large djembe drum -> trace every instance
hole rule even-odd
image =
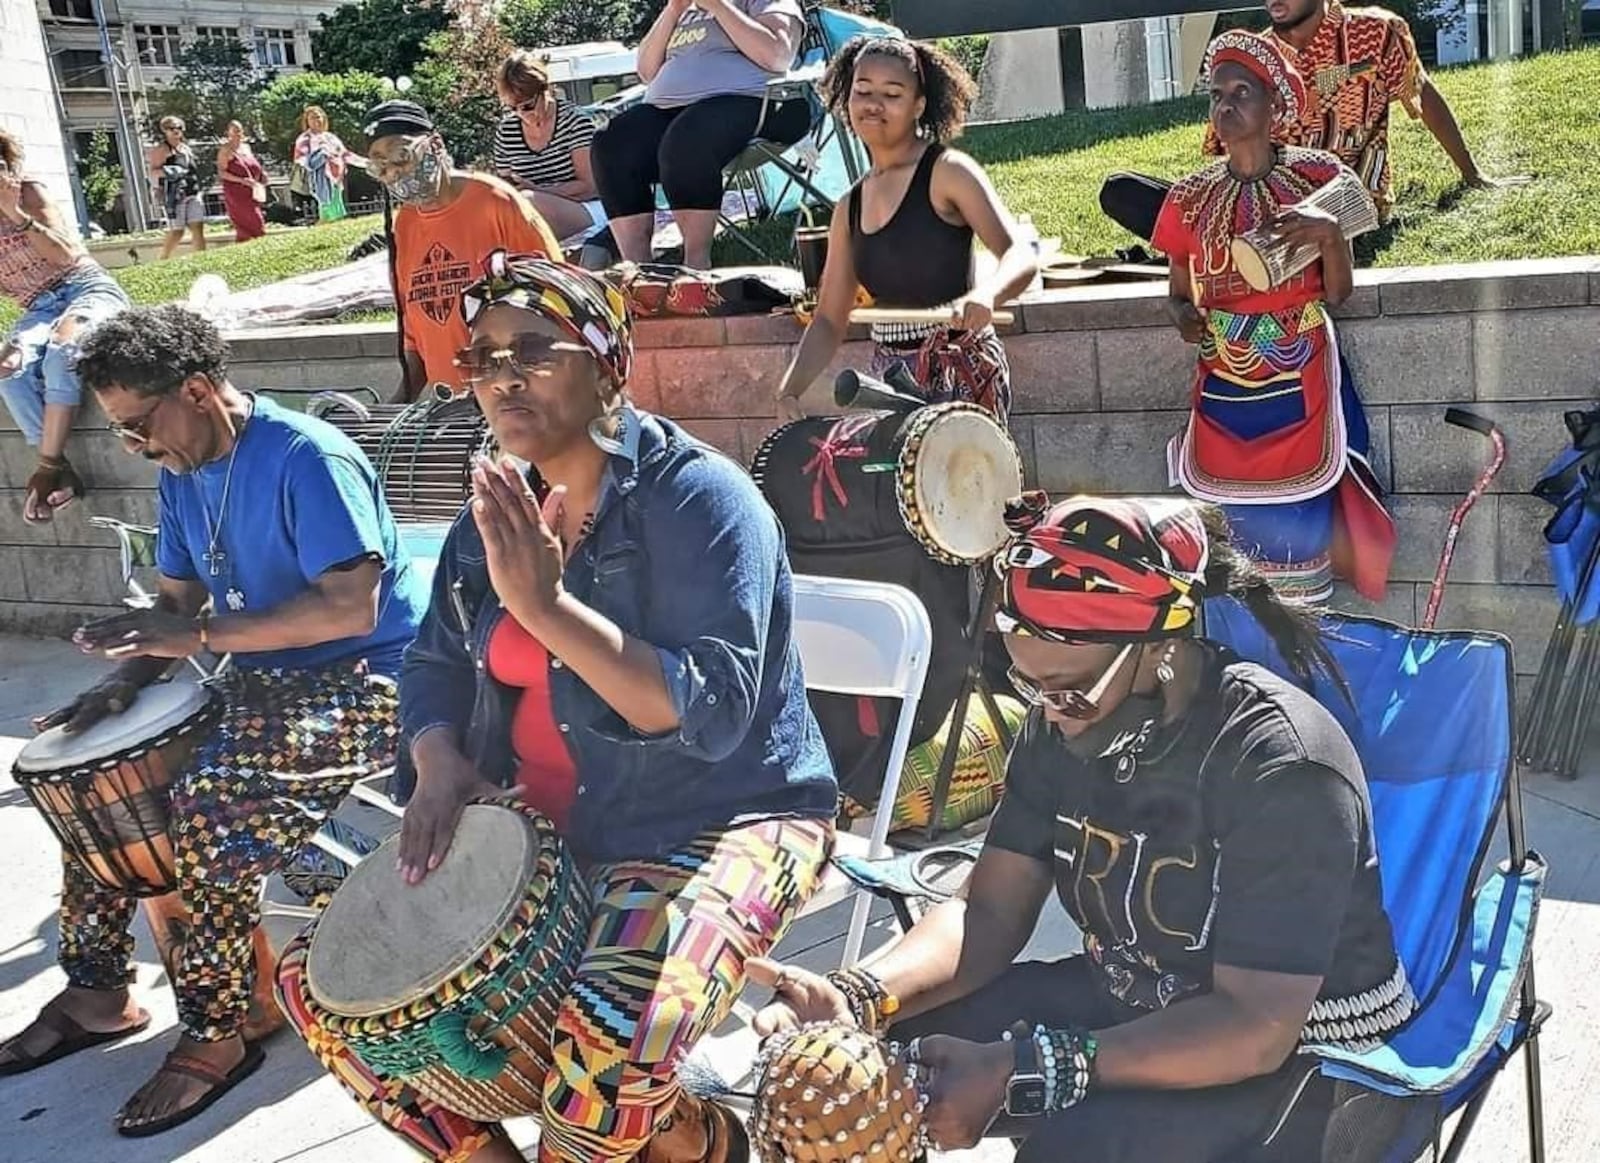
[[[465,808],[446,859],[419,885],[406,885],[396,867],[399,836],[392,837],[351,872],[317,923],[306,958],[304,1002],[317,1021],[373,1069],[404,1082],[447,1109],[484,1122],[536,1113],[551,1060],[550,1043],[556,1017],[586,946],[592,903],[589,888],[552,824],[532,809],[477,803]]]
[[[218,721],[222,705],[206,688],[190,682],[176,681],[148,686],[125,712],[104,718],[83,732],[69,735],[62,726],[50,729],[27,742],[14,763],[13,777],[34,803],[69,855],[106,887],[145,897],[169,893],[176,884],[169,830],[169,789],[198,744]]]
[[[849,1023],[811,1023],[798,1030],[772,1036],[763,1048],[750,1127],[751,1140],[765,1163],[911,1163],[924,1157],[929,1143],[922,1114],[926,1105],[913,1068],[905,1063],[898,1049]]]
[[[383,482],[387,501],[396,519],[402,522],[450,522],[456,517],[470,494],[470,475],[474,458],[493,448],[486,420],[470,395],[449,400],[427,399],[406,405],[394,404],[367,405],[337,391],[314,396],[307,410],[344,431],[367,454]]]
[[[15,761],[13,775],[58,838],[66,854],[105,887],[143,898],[143,908],[168,978],[175,979],[189,928],[189,912],[177,893],[170,820],[170,789],[221,716],[222,702],[205,687],[185,680],[146,686],[131,707],[74,735],[57,726],[28,741]],[[275,956],[265,931],[258,926],[253,937],[256,975],[245,1032],[247,1039],[275,1028],[283,1020],[270,996]]]
[[[1317,261],[1320,252],[1314,245],[1294,245],[1281,238],[1269,227],[1261,227],[1234,238],[1230,247],[1234,265],[1251,288],[1260,293],[1282,284]],[[1342,171],[1338,176],[1306,197],[1298,206],[1309,206],[1328,211],[1338,220],[1345,239],[1349,240],[1378,228],[1381,220],[1373,200],[1359,179],[1351,171]]]

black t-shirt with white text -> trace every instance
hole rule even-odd
[[[1136,1015],[1210,989],[1213,964],[1324,979],[1306,1031],[1307,1041],[1364,1045],[1401,1024],[1414,1007],[1383,905],[1365,778],[1355,749],[1333,716],[1309,695],[1269,671],[1208,643],[1207,658],[1196,700],[1182,722],[1156,732],[1131,764],[1110,758],[1086,762],[1072,755],[1037,711],[1030,715],[1008,764],[1006,789],[986,842],[1052,864],[1062,904],[1084,933],[1085,948],[1106,991]]]

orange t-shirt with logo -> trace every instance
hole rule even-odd
[[[424,210],[411,204],[401,207],[394,219],[397,286],[401,297],[405,348],[420,357],[427,384],[444,383],[456,389],[463,386],[453,360],[470,338],[460,311],[461,292],[481,275],[486,257],[500,247],[513,254],[544,254],[560,262],[564,254],[550,228],[526,198],[500,179],[480,174],[456,174],[462,189],[456,199],[439,209]]]

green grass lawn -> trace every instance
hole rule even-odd
[[[1600,253],[1600,47],[1515,62],[1442,70],[1434,77],[1455,111],[1482,170],[1492,175],[1534,173],[1538,180],[1530,186],[1490,192],[1460,192],[1454,167],[1425,128],[1396,107],[1391,138],[1397,197],[1395,218],[1374,261],[1381,267]],[[1030,213],[1043,236],[1058,236],[1069,253],[1104,254],[1132,239],[1100,213],[1096,193],[1105,174],[1125,169],[1171,179],[1196,170],[1203,134],[1204,102],[1191,99],[1123,110],[1072,113],[1058,117],[973,129],[960,143],[987,167],[1011,210]]]
[[[1392,142],[1398,199],[1394,221],[1378,239],[1375,266],[1416,265],[1600,253],[1600,47],[1515,62],[1445,70],[1435,74],[1482,166],[1490,174],[1534,173],[1533,185],[1494,192],[1462,192],[1452,165],[1424,128],[1396,109]],[[986,165],[1012,211],[1030,213],[1043,236],[1060,238],[1068,253],[1106,254],[1132,240],[1098,210],[1097,191],[1106,174],[1125,169],[1173,179],[1198,168],[1205,110],[1201,100],[1188,99],[1122,110],[1078,111],[1055,117],[973,129],[960,144]],[[114,273],[137,303],[183,299],[197,276],[214,271],[237,291],[340,264],[351,247],[382,225],[376,215],[324,226],[278,231],[251,243],[120,269]],[[753,234],[771,254],[787,253],[789,220],[757,224]],[[751,258],[727,239],[718,239],[716,262],[745,263]],[[15,305],[0,299],[0,329],[15,319]]]

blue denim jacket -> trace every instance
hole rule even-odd
[[[567,562],[563,583],[570,593],[657,650],[681,725],[661,737],[640,735],[558,660],[550,662],[553,712],[577,768],[578,790],[566,837],[581,860],[602,862],[664,855],[713,825],[774,816],[829,817],[836,811],[837,786],[827,751],[806,698],[792,627],[793,595],[781,528],[751,480],[734,464],[669,421],[628,407],[610,460],[590,534]],[[461,513],[444,542],[428,611],[401,667],[400,692],[403,742],[399,795],[411,794],[410,744],[423,730],[447,726],[486,780],[508,787],[516,776],[509,729],[520,691],[493,680],[485,666],[485,647],[505,610],[490,586],[482,542],[469,511]]]

